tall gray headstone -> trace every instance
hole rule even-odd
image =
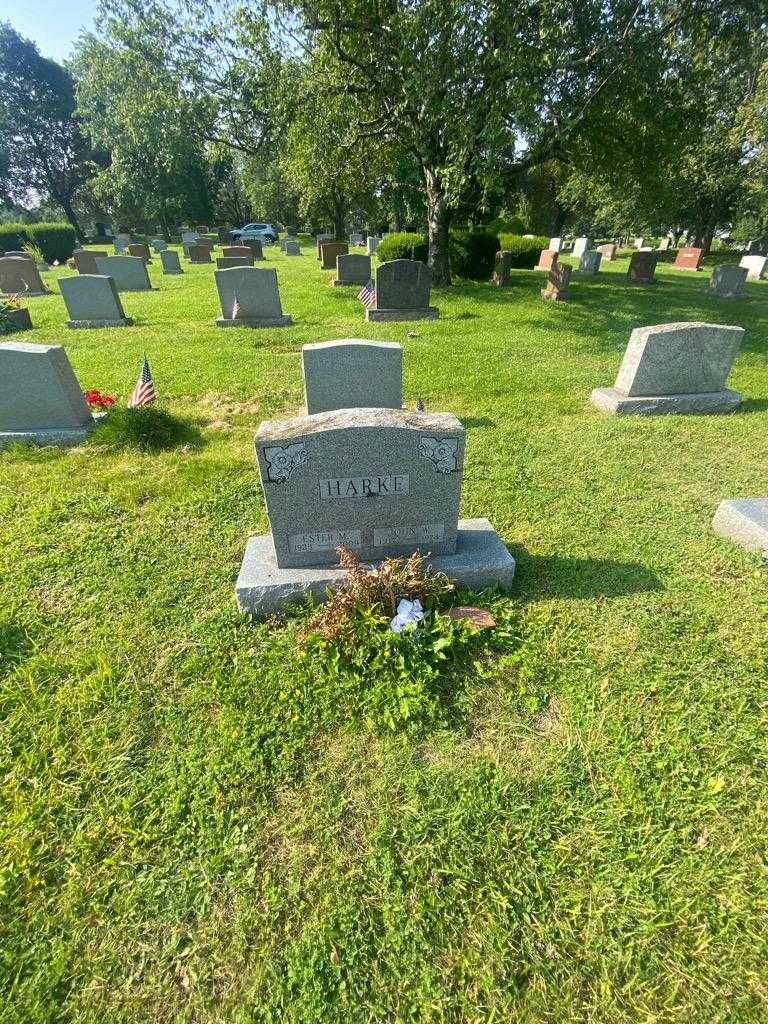
[[[379,237],[373,235],[369,235],[366,241],[366,245],[368,256],[373,255],[376,251],[381,241]]]
[[[697,414],[731,412],[741,403],[741,394],[725,387],[725,382],[744,335],[744,328],[695,322],[683,322],[635,329],[632,333],[614,387],[594,389],[591,397],[592,403],[601,410],[619,415],[638,414]]]
[[[298,241],[291,239],[286,239],[284,243],[283,250],[287,256],[300,256],[300,247]]]
[[[366,319],[371,322],[428,319],[436,319],[439,315],[438,308],[429,306],[429,301],[432,278],[431,268],[419,261],[407,260],[393,260],[381,264],[378,268],[376,278],[376,308],[366,309]]]
[[[362,254],[343,254],[336,257],[336,278],[331,282],[334,287],[365,284],[371,278],[371,261],[370,256]]]
[[[277,274],[275,268],[235,267],[214,272],[222,315],[216,322],[217,326],[224,327],[236,326],[259,327],[286,326],[292,324],[292,318],[282,312],[277,280]]]
[[[402,408],[402,349],[398,343],[348,339],[306,345],[302,349],[302,362],[306,412],[312,414],[347,408]]]
[[[558,253],[562,251],[563,245],[562,238],[558,236],[550,238],[548,250],[553,252]]]
[[[0,295],[5,296],[35,297],[50,294],[43,283],[38,270],[33,260],[27,257],[5,256],[0,258]]]
[[[12,342],[1,342],[0,347],[0,447],[15,443],[33,443],[43,445],[73,445],[83,440],[94,424],[94,419],[84,399],[82,391],[62,346]]]
[[[125,316],[119,294],[113,279],[107,276],[79,274],[81,275],[59,278],[59,285],[67,310],[69,318],[65,325],[70,328],[115,327],[130,326],[133,321]]]
[[[744,286],[748,272],[746,268],[732,265],[719,265],[714,268],[706,290],[708,294],[718,298],[735,299],[742,297],[744,292]]]
[[[602,255],[598,250],[587,250],[582,253],[579,264],[578,270],[581,275],[586,276],[594,276],[598,274],[601,265]]]
[[[154,238],[150,243],[154,251],[157,253],[164,251],[168,248],[168,243],[164,239],[158,238]]]
[[[96,259],[98,274],[112,277],[118,291],[143,291],[152,290],[152,287],[145,262],[141,257],[120,255]]]
[[[183,273],[178,252],[170,249],[161,250],[160,255],[163,273],[167,275],[174,275]]]

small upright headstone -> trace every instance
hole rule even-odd
[[[105,251],[100,251],[76,249],[72,255],[78,273],[83,274],[97,274],[96,258],[106,258],[109,254]]]
[[[199,225],[195,228],[197,232],[202,235],[209,233],[209,227],[206,225]]]
[[[263,251],[262,241],[258,239],[245,239],[240,242],[240,246],[244,246],[249,248],[254,261],[264,261],[265,257]]]
[[[165,249],[160,252],[160,256],[162,265],[163,273],[167,275],[174,275],[183,273],[178,252],[170,249]]]
[[[381,264],[378,268],[376,277],[375,308],[366,309],[366,320],[370,322],[385,321],[402,321],[424,319],[437,319],[439,315],[438,309],[429,305],[432,276],[431,268],[421,262],[406,260],[393,260]]]
[[[300,247],[298,241],[293,239],[286,239],[284,245],[284,251],[287,256],[300,256]]]
[[[28,443],[65,446],[80,443],[94,425],[94,419],[84,399],[82,391],[62,346],[11,342],[2,342],[0,346],[0,447],[15,443]]]
[[[599,273],[602,258],[602,254],[596,250],[586,250],[581,256],[578,269],[579,273],[584,276],[595,276]]]
[[[581,257],[586,251],[590,250],[591,245],[591,241],[587,236],[582,236],[575,239],[573,249],[573,253],[574,257]]]
[[[155,253],[159,253],[167,249],[168,243],[164,239],[158,238],[154,238],[150,243]]]
[[[181,240],[183,247],[196,242],[199,238],[199,234],[197,232],[188,230],[181,230]]]
[[[707,293],[718,298],[734,299],[743,297],[744,286],[747,276],[746,268],[733,265],[721,265],[715,267],[707,287]]]
[[[189,259],[191,263],[198,264],[211,263],[211,254],[210,250],[207,246],[193,245],[189,247]]]
[[[512,252],[505,250],[499,250],[495,255],[492,279],[494,285],[498,287],[506,287],[510,285],[510,275]]]
[[[312,414],[347,408],[402,408],[402,349],[398,343],[348,339],[306,345],[302,349],[302,361],[306,412]]]
[[[638,250],[644,248],[645,241],[644,237],[637,237],[634,241],[634,247]]]
[[[96,262],[99,275],[105,275],[113,278],[118,291],[141,291],[152,290],[152,287],[145,262],[139,257],[121,255],[102,258],[97,258]]]
[[[244,326],[249,327],[265,327],[286,326],[292,324],[292,318],[282,312],[277,280],[277,271],[273,268],[237,267],[214,271],[222,315],[215,323],[220,327]]]
[[[637,251],[631,255],[627,276],[629,283],[638,284],[653,284],[657,260],[657,254],[649,251]]]
[[[558,262],[553,264],[548,276],[546,287],[540,290],[541,298],[550,301],[565,301],[568,297],[572,267],[568,264]]]
[[[671,248],[672,240],[668,237],[666,237],[661,239],[658,247],[658,251],[666,251]]]
[[[250,247],[245,245],[238,245],[236,246],[224,246],[222,249],[222,256],[226,258],[239,257],[249,258],[253,261],[253,253]]]
[[[673,266],[673,268],[697,271],[701,269],[701,261],[703,254],[703,249],[695,247],[685,247],[678,250]]]
[[[597,247],[596,251],[600,253],[603,262],[612,262],[615,258],[617,247],[615,243],[607,243]]]
[[[614,387],[594,389],[590,400],[598,409],[618,415],[698,414],[731,412],[741,403],[741,394],[725,387],[725,382],[744,335],[744,328],[695,322],[683,322],[634,329],[632,333]]]
[[[336,278],[331,282],[334,287],[365,284],[371,278],[371,261],[370,256],[363,254],[340,254],[336,260]]]
[[[765,276],[766,268],[768,265],[768,257],[757,255],[748,255],[741,258],[739,266],[747,270],[747,280],[759,280]]]
[[[151,257],[149,247],[142,243],[132,243],[127,246],[128,255],[141,258],[148,265],[151,261]]]
[[[333,236],[327,233],[326,233],[316,235],[316,253],[318,261],[322,259],[322,247],[325,242],[333,240]]]
[[[25,298],[50,294],[43,283],[34,261],[25,255],[24,257],[8,256],[0,257],[0,296],[21,296]]]
[[[748,241],[746,249],[746,253],[749,255],[755,255],[768,256],[768,238],[760,238],[758,239],[753,239]]]
[[[254,265],[253,257],[250,252],[247,256],[223,257],[217,257],[216,262],[216,267],[220,270],[235,267],[249,267]]]
[[[558,236],[550,238],[548,250],[543,250],[558,253],[562,250],[563,245],[562,238]]]
[[[542,271],[549,272],[558,261],[558,252],[551,249],[544,250],[541,250],[538,263],[534,269],[538,271]]]
[[[123,327],[132,325],[133,321],[125,316],[119,294],[112,278],[107,276],[81,274],[77,276],[59,278],[59,285],[67,310],[69,318],[65,324],[69,328]]]
[[[362,246],[364,242],[364,238],[362,234],[358,232],[355,232],[350,235],[349,242],[350,246]]]
[[[338,242],[326,241],[321,244],[321,269],[328,270],[336,268],[336,260],[339,255],[345,255],[349,253],[349,248],[347,244]]]
[[[215,228],[219,242],[223,245],[228,243],[230,240],[230,229],[223,225]]]
[[[369,256],[374,254],[380,244],[380,240],[377,236],[373,235],[369,235],[366,241],[367,252]]]

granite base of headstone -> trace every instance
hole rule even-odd
[[[90,411],[63,347],[58,345],[45,345],[17,342],[1,342],[0,347],[0,447],[21,443],[41,445],[71,446],[82,442],[97,422]]]
[[[384,558],[422,552],[429,566],[470,587],[510,586],[514,575],[515,562],[487,520],[458,520],[465,441],[464,427],[452,414],[428,414],[399,409],[366,408],[340,410],[261,424],[255,438],[256,454],[272,533],[249,541],[235,588],[239,609],[261,617],[309,595],[323,601],[327,589],[339,585],[347,575],[338,568],[337,548],[344,545],[364,563],[375,563]]]
[[[570,282],[572,271],[572,267],[568,264],[557,262],[553,264],[549,273],[545,287],[539,291],[541,298],[547,301],[564,301],[568,299],[569,295]]]
[[[431,267],[418,261],[406,260],[392,260],[381,264],[377,270],[375,307],[366,310],[366,318],[367,322],[394,321],[406,321],[439,318],[439,310],[429,305],[432,276]]]
[[[402,349],[398,343],[353,339],[343,339],[306,345],[302,349],[302,364],[306,413],[313,414],[347,408],[402,408]]]
[[[614,387],[594,389],[591,396],[591,403],[602,411],[616,415],[717,414],[733,412],[741,403],[741,394],[725,387],[725,382],[744,335],[744,328],[695,322],[683,322],[633,329]]]
[[[768,497],[753,497],[738,499],[726,499],[721,502],[711,522],[714,532],[751,552],[762,555],[764,559],[768,559]]]
[[[60,277],[59,286],[70,318],[64,323],[70,329],[83,328],[125,327],[133,324],[132,319],[125,316],[121,300],[113,279],[107,276],[81,274],[75,277]]]
[[[726,299],[735,299],[742,298],[744,294],[744,287],[747,277],[747,268],[732,265],[719,265],[714,268],[705,293],[714,297]]]
[[[217,327],[240,327],[259,328],[288,326],[293,323],[292,317],[283,313],[278,289],[277,274],[275,268],[235,267],[214,271],[222,316],[215,321]]]

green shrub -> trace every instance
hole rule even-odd
[[[509,234],[522,235],[525,231],[525,227],[524,222],[518,217],[512,216],[505,218],[501,217],[481,226],[482,230],[489,231],[498,235],[505,234]]]
[[[517,269],[532,269],[537,265],[540,251],[547,248],[549,244],[549,238],[542,236],[536,236],[528,238],[515,234],[502,233],[499,240],[501,249],[512,253],[510,260],[510,267]]]
[[[410,232],[392,233],[382,240],[376,252],[379,262],[384,262],[399,259],[411,259],[412,247],[426,243],[426,235]]]
[[[483,228],[467,232],[456,232],[451,234],[450,258],[452,271],[460,277],[473,280],[489,280],[493,269],[495,256],[500,248],[500,240],[498,235]]]
[[[26,243],[31,243],[39,248],[47,262],[59,261],[64,262],[70,258],[77,244],[75,232],[71,226],[61,223],[16,224],[0,224],[0,249],[6,251],[22,249]]]

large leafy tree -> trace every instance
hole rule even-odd
[[[82,233],[75,210],[79,193],[97,169],[89,142],[77,117],[73,81],[68,70],[55,62],[41,56],[33,42],[24,38],[7,23],[0,23],[0,148],[6,157],[2,162],[3,194],[20,205],[45,201],[62,209],[80,239]]]

